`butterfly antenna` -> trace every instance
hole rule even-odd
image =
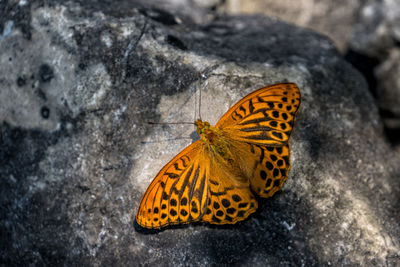
[[[187,124],[194,125],[194,122],[163,122],[165,123],[161,122],[147,122],[147,124],[154,125],[163,125],[178,124]]]
[[[200,85],[199,92],[199,112],[198,110],[199,114],[199,119],[202,120],[201,115],[201,94],[202,90]]]

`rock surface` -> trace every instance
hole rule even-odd
[[[348,1],[344,0],[338,0],[334,1],[326,0],[299,0],[295,1],[287,0],[276,1],[272,0],[227,0],[218,5],[217,12],[225,12],[229,14],[263,14],[269,16],[277,17],[281,19],[303,27],[308,27],[316,31],[323,33],[331,38],[340,51],[346,51],[349,43],[352,37],[352,30],[357,21],[358,13],[360,9],[363,5],[363,1],[359,0]]]
[[[6,265],[159,265],[208,265],[229,264],[259,266],[272,265],[383,265],[394,266],[400,262],[400,201],[400,160],[385,140],[377,108],[363,77],[342,59],[331,42],[317,33],[260,16],[223,17],[209,22],[205,16],[193,21],[176,11],[176,15],[129,1],[121,1],[119,8],[111,8],[108,2],[73,2],[63,3],[36,1],[0,3],[0,10],[7,11],[0,21],[0,74],[1,145],[0,156],[0,262]],[[160,168],[194,139],[193,128],[182,125],[153,126],[146,123],[150,121],[163,122],[192,121],[198,117],[200,106],[202,118],[214,123],[233,104],[246,94],[262,86],[287,81],[298,83],[302,93],[302,102],[291,141],[292,169],[283,190],[272,198],[261,201],[257,213],[242,223],[228,227],[193,225],[147,234],[134,228],[135,215],[143,193]]]

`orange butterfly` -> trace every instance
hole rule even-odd
[[[257,209],[258,203],[252,192],[263,198],[270,197],[283,186],[290,169],[288,140],[292,130],[296,113],[300,104],[300,91],[295,83],[282,83],[259,89],[246,96],[224,114],[215,127],[204,121],[196,120],[197,132],[201,138],[187,147],[162,168],[150,185],[144,195],[137,213],[136,220],[139,225],[146,228],[160,228],[165,226],[199,221],[215,224],[233,224],[246,218]]]

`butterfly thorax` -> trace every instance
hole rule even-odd
[[[197,132],[204,143],[211,151],[216,152],[221,155],[221,156],[227,160],[229,160],[232,158],[227,148],[226,144],[221,137],[221,132],[218,128],[211,126],[208,122],[198,119],[194,122],[197,127]]]

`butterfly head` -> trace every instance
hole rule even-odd
[[[195,124],[197,128],[197,133],[201,136],[206,132],[204,131],[208,130],[212,127],[208,122],[204,121],[200,120],[202,119],[197,119],[195,122]]]
[[[208,122],[197,119],[195,122],[196,127],[197,125],[197,132],[200,136],[202,140],[206,142],[206,143],[213,144],[217,137],[217,130],[215,127],[211,126]]]

